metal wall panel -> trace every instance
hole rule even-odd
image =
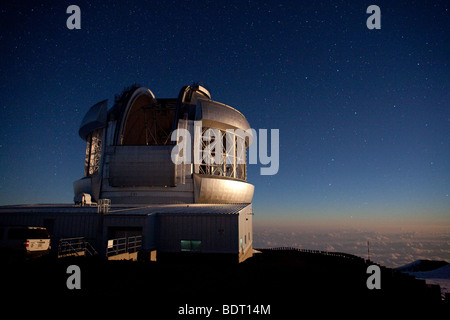
[[[200,203],[251,203],[254,191],[254,186],[246,182],[225,178],[194,174],[195,202]]]
[[[161,214],[159,217],[159,228],[160,234],[158,247],[158,251],[165,252],[181,252],[180,244],[182,240],[201,240],[201,253],[238,253],[238,214]]]
[[[107,104],[108,100],[103,100],[90,108],[84,117],[80,125],[79,134],[82,139],[86,140],[86,136],[94,130],[105,127],[107,120]]]
[[[108,238],[110,229],[119,227],[124,229],[129,228],[141,228],[142,232],[142,248],[148,250],[156,248],[156,237],[155,222],[156,215],[136,214],[125,214],[108,214],[104,215],[103,232],[103,243],[107,243]]]
[[[115,148],[115,153],[110,156],[109,171],[109,182],[112,187],[117,187],[152,186],[175,186],[175,165],[171,159],[171,151],[174,146],[121,146]]]
[[[211,123],[216,125],[211,127],[216,127],[220,129],[227,127],[233,128],[237,128],[245,130],[250,129],[250,126],[247,120],[243,114],[237,110],[227,105],[211,100],[198,99],[197,104],[201,106],[201,119],[204,124],[202,125],[207,125]],[[224,123],[226,126],[224,127],[219,124]]]
[[[10,213],[1,213],[0,218],[0,225],[12,225],[33,226],[48,227],[50,223],[53,227],[49,231],[51,237],[56,239],[60,238],[83,237],[90,239],[96,238],[99,219],[99,215],[95,214],[63,213],[28,212],[14,212]]]
[[[241,213],[239,217],[239,240],[240,252],[243,253],[247,251],[248,249],[252,247],[253,236],[252,227],[252,212],[249,212],[245,213]],[[241,238],[242,240],[242,247],[241,244]]]
[[[84,237],[89,240],[99,253],[103,253],[108,239],[108,228],[112,227],[131,228],[142,227],[143,243],[143,249],[156,249],[162,252],[181,252],[181,240],[194,240],[201,241],[201,253],[229,253],[238,254],[240,249],[239,242],[240,238],[251,233],[252,211],[251,204],[218,204],[214,205],[204,204],[192,204],[190,205],[156,205],[131,208],[123,207],[116,208],[110,214],[98,214],[96,208],[86,207],[60,206],[26,206],[0,207],[0,225],[23,225],[48,227],[52,239],[79,237]],[[245,241],[246,249],[251,245],[251,241]]]

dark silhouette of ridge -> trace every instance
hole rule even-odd
[[[2,274],[5,291],[10,299],[23,297],[25,293],[51,301],[83,301],[83,306],[91,304],[109,305],[113,301],[131,300],[135,307],[144,307],[167,314],[176,319],[178,307],[187,305],[221,308],[223,304],[248,305],[270,305],[270,315],[246,315],[246,317],[282,319],[309,310],[315,310],[314,315],[343,311],[355,314],[355,310],[370,310],[372,314],[397,311],[403,314],[421,311],[441,312],[448,307],[448,302],[441,300],[439,286],[429,286],[424,281],[386,267],[381,266],[381,290],[368,290],[366,283],[368,277],[367,268],[372,262],[350,254],[290,248],[258,249],[260,253],[240,264],[227,263],[209,258],[202,259],[200,255],[196,259],[165,262],[107,261],[99,258],[75,257],[52,260],[31,261],[7,266]],[[81,290],[67,290],[67,267],[74,264],[81,268]],[[215,314],[215,318],[223,318],[222,314]],[[187,319],[185,314],[179,319]]]

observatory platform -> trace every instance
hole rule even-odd
[[[99,212],[97,207],[84,207],[68,205],[28,205],[6,206],[0,207],[0,217],[1,225],[21,225],[46,227],[51,237],[51,243],[54,250],[58,249],[58,243],[67,239],[82,238],[86,241],[102,256],[112,257],[108,246],[115,245],[114,241],[121,239],[138,238],[140,242],[139,251],[156,254],[157,259],[171,258],[175,256],[182,257],[203,254],[219,256],[224,260],[240,262],[252,255],[252,204],[185,204],[136,206],[114,205],[106,212]]]

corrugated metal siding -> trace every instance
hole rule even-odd
[[[202,240],[201,252],[208,253],[239,253],[239,238],[251,228],[251,220],[252,208],[251,204],[195,204],[193,205],[152,205],[140,207],[113,207],[110,214],[97,214],[97,208],[65,206],[26,206],[0,207],[0,225],[19,225],[44,226],[53,220],[51,236],[55,238],[83,237],[96,240],[91,243],[99,249],[106,244],[109,227],[142,227],[144,249],[157,249],[163,252],[181,252],[180,240]],[[249,221],[245,220],[245,216],[249,217]]]
[[[164,214],[159,216],[159,227],[160,233],[158,250],[162,252],[181,252],[180,244],[181,240],[202,240],[201,252],[206,253],[238,253],[238,215],[208,214]]]
[[[239,239],[243,239],[243,251],[245,252],[251,245],[253,240],[252,225],[252,215],[251,211],[246,213],[242,213],[239,217]]]
[[[5,225],[44,226],[48,227],[45,223],[53,220],[53,226],[51,234],[52,237],[61,238],[77,237],[96,238],[99,215],[93,214],[48,213],[42,212],[13,212],[8,214],[3,212],[0,216],[0,224]]]
[[[110,226],[135,227],[139,226],[142,227],[146,224],[147,220],[147,215],[134,215],[130,214],[116,215],[111,215],[107,214],[105,215],[104,216],[104,222],[105,226]]]

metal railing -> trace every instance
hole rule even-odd
[[[109,212],[111,207],[111,200],[109,199],[99,199],[98,201],[97,208],[97,212],[105,214]]]
[[[134,236],[113,239],[109,239],[106,253],[107,257],[120,254],[128,253],[132,253],[136,252],[140,250],[142,246],[142,235]]]
[[[74,238],[63,238],[59,239],[58,252],[58,257],[73,256],[94,255],[98,254],[94,247],[83,237],[78,237]]]
[[[364,260],[363,258],[356,256],[355,255],[341,252],[336,252],[317,250],[304,249],[300,248],[290,247],[276,247],[274,248],[266,248],[256,249],[258,250],[265,251],[263,250],[270,251],[295,251],[303,253],[307,253],[326,256],[331,256],[352,260]]]

